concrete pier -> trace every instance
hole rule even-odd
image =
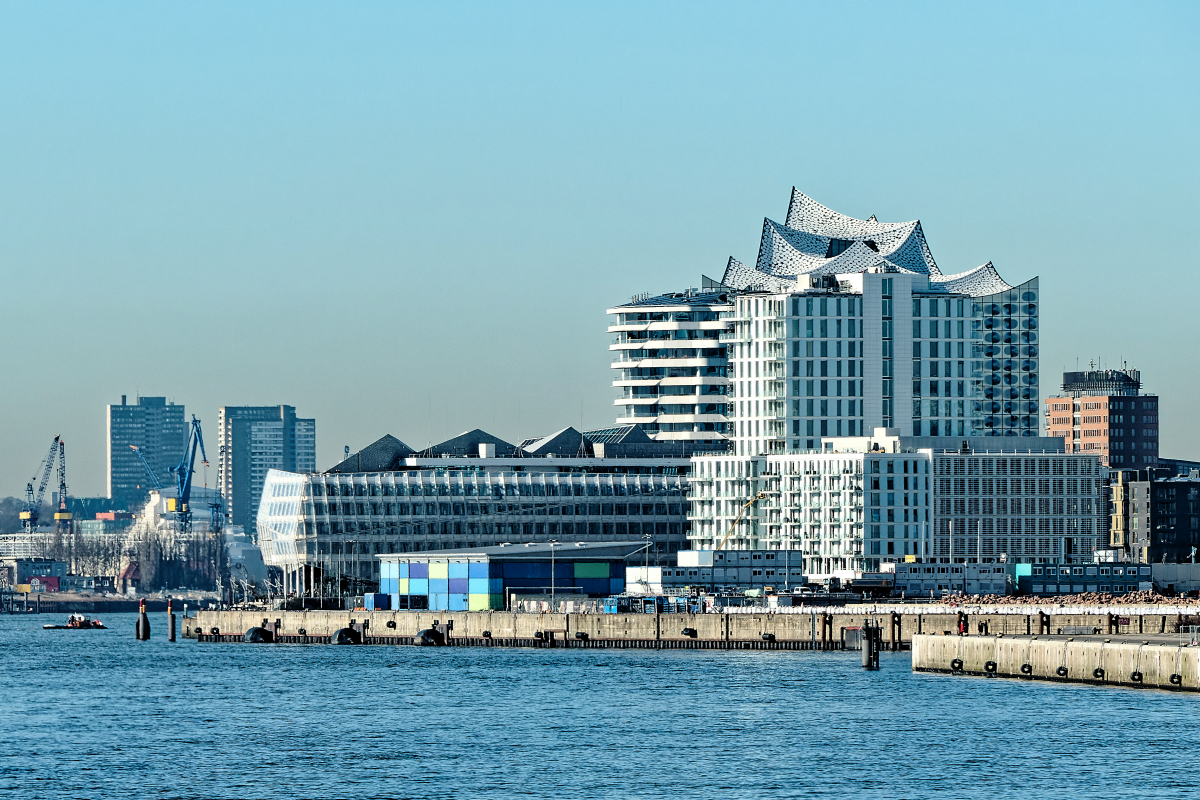
[[[912,670],[917,671],[936,671],[957,674],[1162,689],[1177,691],[1200,691],[1200,647],[1181,642],[1178,636],[1080,636],[916,635],[912,641]]]

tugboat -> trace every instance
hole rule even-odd
[[[91,619],[82,614],[74,613],[69,615],[66,625],[61,625],[47,624],[42,626],[44,629],[57,630],[76,629],[80,630],[89,629],[106,629],[105,625],[97,619]]]

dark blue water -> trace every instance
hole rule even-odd
[[[861,671],[856,653],[450,649],[166,643],[162,613],[156,615],[152,642],[133,640],[134,615],[109,616],[110,631],[42,631],[40,625],[58,618],[0,616],[0,740],[0,796],[35,797],[665,798],[879,797],[892,798],[1195,797],[1200,788],[1194,727],[1200,696],[912,674],[907,654],[884,655],[878,674]]]

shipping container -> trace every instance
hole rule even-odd
[[[449,602],[447,610],[454,611],[464,611],[468,610],[468,595],[465,593],[452,593],[448,595]]]
[[[622,594],[625,590],[625,577],[610,578],[610,588],[609,590],[610,594],[617,595]]]
[[[468,562],[464,561],[451,561],[448,565],[448,578],[455,579],[468,579]]]
[[[608,562],[576,562],[574,565],[574,578],[579,579],[584,578],[591,579],[602,578],[607,580],[610,576]]]
[[[469,579],[465,577],[451,577],[448,581],[448,591],[453,594],[454,593],[465,594],[469,592]]]
[[[491,593],[489,595],[491,610],[505,610],[505,598],[504,594]]]
[[[408,577],[411,579],[417,578],[426,580],[429,576],[428,565],[426,562],[410,562],[408,566]],[[414,591],[413,594],[419,593]]]
[[[488,592],[492,594],[504,595],[504,579],[501,577],[493,577],[488,578]]]

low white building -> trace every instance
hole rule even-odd
[[[873,436],[821,439],[822,452],[742,457],[731,454],[694,457],[690,481],[689,538],[694,549],[799,550],[801,567],[810,580],[821,581],[846,572],[875,571],[888,562],[918,561],[945,564],[1088,562],[1103,530],[1103,470],[1096,455],[1064,453],[1062,440],[1037,437],[997,438],[901,437],[893,429],[876,429]]]

